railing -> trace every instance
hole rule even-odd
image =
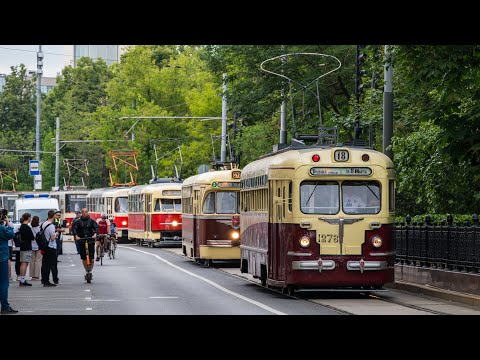
[[[397,264],[473,273],[480,273],[480,234],[479,219],[477,214],[472,214],[472,224],[468,220],[462,224],[457,223],[453,224],[453,218],[450,214],[445,221],[438,223],[432,222],[428,214],[425,218],[425,222],[411,222],[411,216],[406,216],[406,223],[396,223],[394,229],[393,233],[396,249],[396,262]]]

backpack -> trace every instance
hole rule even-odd
[[[48,226],[52,225],[54,223],[50,223],[44,228],[40,227],[40,231],[37,234],[35,238],[35,240],[38,246],[39,250],[46,250],[47,246],[48,248],[49,239],[46,238],[45,233],[45,229],[49,227]]]
[[[18,231],[14,234],[13,238],[13,242],[14,240],[15,247],[20,247],[22,242],[20,231]]]

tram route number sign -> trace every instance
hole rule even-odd
[[[337,168],[331,167],[312,167],[310,170],[310,175],[315,176],[335,176],[333,175],[342,176],[370,176],[372,173],[372,169],[367,167],[335,167]]]

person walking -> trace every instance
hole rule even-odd
[[[34,235],[31,226],[29,225],[31,221],[31,214],[27,212],[22,215],[21,220],[22,223],[19,229],[20,237],[20,260],[21,264],[20,269],[20,276],[19,278],[20,286],[32,286],[32,284],[28,283],[25,277],[28,266],[31,260],[32,252],[32,242],[34,239]]]
[[[75,224],[81,216],[81,211],[76,211],[76,219],[75,217],[72,221],[71,229],[71,233],[73,236],[74,241],[76,246],[77,252],[77,254],[80,254],[80,241],[76,240],[75,239],[75,231],[74,233],[75,228]]]
[[[8,291],[9,285],[8,264],[9,253],[8,244],[8,240],[13,238],[14,233],[13,226],[8,218],[8,214],[4,219],[4,223],[7,225],[0,224],[0,292],[1,314],[11,314],[18,313],[18,310],[14,310],[10,305],[8,301]]]
[[[54,220],[56,231],[58,232],[57,239],[57,255],[63,255],[63,232],[65,232],[65,228],[62,227],[61,211],[56,211]],[[59,261],[57,256],[57,262],[61,262]]]
[[[34,239],[32,242],[32,256],[29,269],[29,274],[32,280],[40,280],[41,268],[42,260],[43,256],[40,250],[39,250],[37,242]],[[33,216],[31,223],[32,230],[35,238],[40,230],[39,216]]]
[[[53,224],[54,220],[55,210],[50,210],[47,216],[48,216],[47,220],[42,223],[41,228],[44,232],[45,236],[49,241],[47,248],[44,251],[42,262],[41,275],[41,281],[44,287],[52,287],[57,286],[58,282],[57,256],[57,244],[56,239],[57,237],[57,233]],[[49,280],[50,273],[51,271],[54,283],[52,284]]]

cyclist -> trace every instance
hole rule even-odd
[[[85,207],[81,211],[81,217],[74,223],[73,227],[74,239],[77,241],[82,238],[91,237],[93,238],[98,232],[98,226],[97,222],[90,218],[88,211]],[[84,268],[88,273],[88,269],[86,259],[86,252],[85,247],[83,242],[83,246],[79,246],[79,250],[81,258],[83,261]],[[94,245],[93,240],[88,246],[91,270],[93,270],[94,262],[93,263],[94,253]],[[87,280],[87,273],[85,277]]]
[[[109,218],[110,224],[110,234],[112,241],[113,246],[116,247],[117,241],[116,239],[117,235],[117,227],[115,223],[114,222],[113,217],[111,217]]]
[[[105,252],[107,251],[108,241],[108,236],[110,233],[110,223],[107,218],[106,214],[102,214],[100,219],[97,220],[98,226],[99,226],[98,235],[96,241],[96,255],[97,253],[96,261],[100,261],[100,253],[99,255],[101,240],[103,243]]]

